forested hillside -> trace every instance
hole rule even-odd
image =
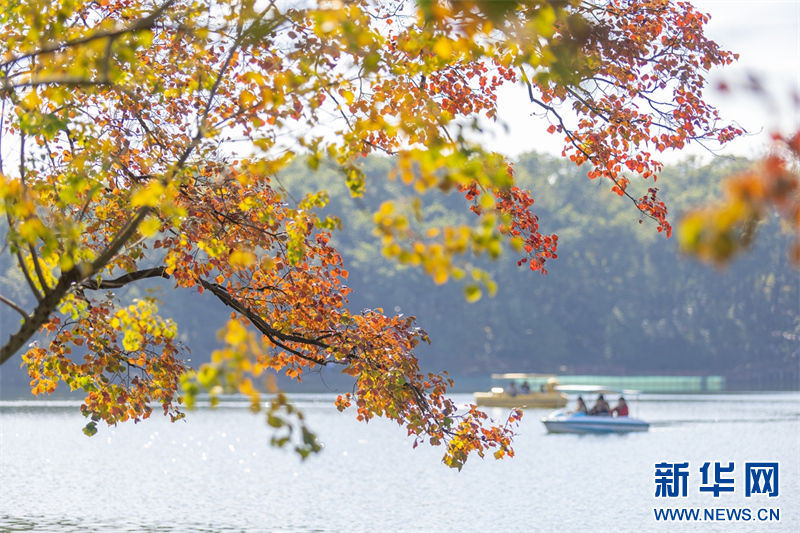
[[[379,239],[373,236],[372,214],[387,196],[402,196],[404,184],[383,180],[393,164],[392,159],[373,157],[366,160],[367,194],[361,199],[350,198],[341,175],[322,166],[315,173],[300,163],[280,175],[275,185],[287,188],[287,202],[300,201],[299,190],[328,190],[331,212],[345,215],[334,243],[343,252],[350,274],[351,310],[381,307],[388,313],[413,314],[434,341],[419,352],[423,368],[459,375],[477,375],[503,371],[521,371],[629,374],[644,373],[705,373],[727,375],[732,382],[746,382],[753,377],[783,375],[782,382],[797,380],[799,319],[798,275],[786,262],[787,238],[775,220],[759,228],[758,247],[724,271],[717,271],[678,256],[676,238],[666,240],[647,219],[640,225],[633,205],[607,190],[607,184],[589,181],[584,171],[563,160],[536,154],[523,155],[515,166],[518,185],[531,190],[543,232],[559,235],[558,259],[548,262],[546,277],[517,266],[515,254],[509,249],[498,261],[483,260],[480,265],[490,271],[498,285],[497,295],[471,304],[464,301],[464,282],[454,281],[438,286],[416,268],[398,267],[383,257]],[[152,294],[163,300],[162,313],[177,321],[182,338],[192,350],[192,365],[207,360],[216,343],[214,328],[207,328],[209,314],[221,328],[228,312],[209,295],[171,293],[169,280],[151,281]],[[721,159],[702,167],[692,160],[666,169],[657,183],[675,221],[682,210],[716,195],[719,179],[744,164]],[[443,197],[435,193],[423,197],[421,226],[475,217],[456,193]],[[22,301],[21,276],[9,264],[2,265],[1,291]],[[13,364],[3,367],[4,383],[22,378]],[[126,299],[147,296],[143,285],[129,289]],[[18,320],[6,309],[2,310],[3,324]]]

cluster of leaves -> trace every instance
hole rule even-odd
[[[455,404],[445,396],[446,389],[454,383],[446,375],[422,374],[412,353],[420,341],[430,342],[423,330],[413,327],[414,317],[386,317],[380,309],[364,311],[357,315],[342,314],[333,319],[341,324],[340,333],[329,338],[340,337],[336,347],[328,346],[328,358],[315,362],[285,354],[276,355],[264,347],[262,341],[239,320],[232,318],[227,327],[219,333],[226,347],[213,353],[211,362],[202,366],[198,372],[184,375],[183,382],[187,405],[194,406],[198,392],[209,390],[212,407],[217,404],[221,394],[239,393],[249,397],[253,413],[262,410],[262,396],[254,382],[268,369],[283,370],[301,381],[303,368],[311,369],[320,364],[342,364],[342,372],[355,378],[354,392],[339,396],[334,403],[341,412],[355,404],[358,420],[367,422],[377,416],[395,421],[415,437],[414,447],[425,440],[433,446],[445,445],[444,463],[459,470],[473,451],[483,458],[486,451],[495,448],[494,457],[514,456],[511,444],[514,427],[523,414],[517,411],[512,412],[504,426],[487,426],[488,416],[472,406],[465,412],[460,412]],[[320,449],[316,437],[305,424],[303,414],[288,403],[286,397],[277,391],[271,373],[267,378],[267,390],[273,395],[267,406],[267,424],[286,433],[272,438],[273,444],[282,447],[291,441],[291,436],[296,428],[303,439],[294,449],[304,458]],[[339,350],[349,349],[349,356]]]
[[[354,315],[347,308],[346,269],[329,239],[340,222],[316,214],[328,201],[325,192],[310,191],[298,203],[276,187],[273,178],[301,150],[315,169],[323,162],[337,166],[355,196],[367,186],[359,158],[375,150],[395,156],[397,177],[407,185],[415,218],[424,219],[419,195],[433,189],[461,189],[479,217],[478,224],[414,231],[410,218],[388,203],[374,217],[386,254],[422,268],[438,282],[472,273],[467,299],[480,298],[480,282],[493,294],[491,277],[468,262],[472,255],[500,256],[503,242],[524,252],[534,271],[556,256],[558,238],[540,234],[530,194],[514,187],[513,169],[501,155],[487,153],[467,139],[479,115],[495,118],[498,87],[521,79],[543,94],[531,101],[559,117],[554,101],[571,102],[581,122],[567,137],[578,163],[587,161],[624,191],[620,164],[647,175],[657,164],[627,154],[641,143],[658,142],[677,149],[693,139],[727,140],[738,132],[716,126],[714,111],[702,102],[703,71],[732,58],[702,36],[706,18],[685,5],[653,0],[601,4],[553,1],[517,2],[322,2],[302,8],[251,0],[164,0],[155,4],[126,0],[62,0],[15,4],[0,14],[0,125],[4,142],[19,143],[14,165],[0,159],[0,206],[9,226],[3,250],[15,256],[36,303],[31,312],[6,297],[1,298],[24,318],[0,350],[0,363],[5,363],[40,330],[56,326],[48,348],[31,347],[24,356],[38,393],[51,391],[57,378],[88,390],[85,413],[110,423],[148,415],[147,401],[159,401],[170,413],[182,368],[173,330],[150,306],[118,309],[91,295],[154,277],[173,279],[176,287],[205,293],[232,308],[232,354],[241,352],[235,323],[259,332],[240,358],[251,366],[232,372],[214,370],[238,358],[224,353],[191,380],[199,389],[220,386],[256,396],[249,376],[270,368],[296,378],[317,366],[340,365],[358,381],[354,400],[361,420],[386,415],[433,444],[447,444],[446,463],[459,468],[468,454],[498,447],[498,458],[508,454],[515,412],[504,427],[484,428],[485,417],[473,409],[461,416],[444,396],[449,380],[420,372],[413,348],[427,336],[410,319],[376,310]],[[666,229],[666,210],[652,192],[636,206]],[[674,82],[681,100],[669,112],[648,96]],[[73,364],[68,339],[83,339],[86,365]],[[671,137],[654,142],[651,127],[672,131]],[[636,111],[636,98],[645,98],[653,110]],[[249,156],[236,156],[234,146],[245,146]],[[132,379],[128,364],[141,373]]]
[[[695,209],[687,213],[681,220],[679,228],[679,241],[683,251],[709,263],[721,266],[729,263],[732,259],[750,248],[753,243],[759,223],[774,211],[778,212],[785,224],[796,237],[789,253],[790,262],[796,267],[800,267],[800,175],[797,168],[800,157],[800,133],[790,137],[774,134],[772,152],[750,170],[730,177],[723,181],[724,199]]]
[[[565,134],[566,145],[563,154],[579,165],[591,162],[590,178],[604,177],[614,182],[613,191],[634,201],[642,214],[658,221],[658,229],[670,236],[672,230],[664,203],[657,199],[657,188],[649,188],[646,195],[636,199],[627,191],[630,181],[622,172],[635,172],[643,177],[656,179],[664,165],[653,158],[653,151],[663,152],[667,149],[681,149],[690,142],[716,141],[724,144],[744,132],[735,126],[717,127],[719,112],[702,100],[706,81],[704,75],[711,67],[728,65],[739,56],[726,51],[704,36],[703,29],[710,17],[699,12],[688,2],[671,3],[667,0],[635,2],[613,0],[609,2],[583,5],[585,17],[593,23],[584,46],[591,60],[579,73],[582,82],[576,86],[562,86],[538,75],[528,82],[530,99],[555,119],[548,132]],[[572,128],[556,108],[568,102],[576,113],[577,124]]]
[[[149,417],[152,412],[151,403],[160,403],[173,422],[186,416],[177,408],[182,400],[176,393],[181,377],[186,371],[181,355],[182,347],[176,342],[177,326],[170,320],[164,320],[157,315],[157,307],[153,301],[141,300],[128,307],[116,308],[111,298],[106,301],[91,303],[73,293],[65,298],[59,310],[66,318],[53,317],[44,328],[54,336],[47,349],[33,345],[22,357],[31,379],[31,389],[34,394],[52,393],[60,379],[73,390],[80,389],[88,393],[81,410],[84,416],[92,418],[83,431],[90,436],[96,433],[96,422],[102,420],[111,426],[132,419],[137,422]],[[76,351],[85,352],[82,363],[75,362]]]
[[[252,380],[261,376],[267,367],[261,360],[268,356],[262,347],[261,341],[239,321],[232,319],[226,328],[220,331],[220,337],[225,343],[225,347],[212,353],[211,364],[203,365],[199,372],[185,373],[182,377],[182,387],[186,393],[185,400],[187,407],[194,408],[200,390],[208,390],[212,408],[219,404],[221,394],[239,393],[250,398],[250,408],[253,413],[262,411],[262,396]],[[290,403],[286,395],[277,389],[274,375],[270,373],[267,377],[267,391],[272,394],[271,401],[267,403],[267,425],[283,432],[273,436],[271,440],[272,445],[281,448],[293,442],[294,427],[298,427],[302,440],[294,446],[295,451],[304,459],[312,453],[320,452],[322,446],[317,440],[316,435],[306,426],[303,413]]]
[[[396,176],[420,193],[437,186],[445,191],[457,186],[471,202],[486,192],[476,213],[487,218],[478,229],[461,228],[427,234],[409,230],[411,215],[388,205],[376,217],[377,230],[384,242],[384,253],[407,264],[421,264],[438,283],[472,270],[475,281],[489,278],[473,265],[456,265],[451,258],[469,253],[497,255],[503,228],[517,226],[525,235],[521,241],[513,230],[509,241],[516,250],[525,249],[531,269],[545,272],[544,263],[555,251],[546,245],[556,239],[539,233],[535,215],[518,217],[533,201],[523,200],[512,209],[506,191],[513,185],[513,169],[501,158],[489,153],[474,161],[481,149],[468,143],[463,118],[483,112],[489,119],[496,116],[497,89],[505,83],[524,82],[532,104],[553,122],[547,131],[564,135],[564,154],[577,164],[590,163],[589,178],[605,177],[613,182],[613,191],[632,200],[643,217],[655,220],[668,237],[672,232],[667,209],[654,186],[637,198],[630,193],[628,172],[655,179],[663,166],[652,153],[681,148],[692,142],[726,143],[744,131],[721,123],[717,111],[702,100],[707,70],[730,63],[737,57],[704,36],[703,28],[709,19],[686,2],[652,1],[587,3],[505,2],[487,7],[486,2],[426,3],[422,9],[425,25],[401,12],[378,11],[389,27],[382,56],[371,75],[339,88],[340,108],[348,127],[340,132],[350,143],[349,153],[380,151],[398,156]],[[467,295],[481,294],[478,286],[467,286]],[[379,66],[392,64],[391,77]],[[422,261],[421,255],[440,260]],[[353,181],[356,191],[362,182]]]

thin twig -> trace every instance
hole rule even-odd
[[[27,319],[29,315],[25,311],[24,309],[14,302],[4,296],[0,295],[0,301],[6,304],[23,316],[23,318]]]
[[[38,256],[33,245],[29,244],[28,246],[35,272],[39,281],[45,296],[50,293],[50,288],[47,282],[40,265]]]
[[[43,297],[37,288],[25,264],[24,259],[21,252],[17,251],[16,255],[22,272],[37,301],[41,302],[43,299]]]

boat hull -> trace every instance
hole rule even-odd
[[[566,406],[568,397],[564,394],[552,392],[540,392],[529,394],[520,394],[513,396],[488,392],[476,392],[474,395],[477,406],[511,408],[558,408]]]
[[[649,424],[640,420],[627,417],[589,416],[578,414],[566,415],[561,414],[541,419],[549,433],[576,433],[580,434],[593,433],[618,433],[645,432],[649,430]]]

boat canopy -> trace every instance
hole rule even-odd
[[[493,379],[508,380],[527,379],[556,378],[558,376],[554,374],[546,374],[524,373],[506,373],[504,374],[492,374],[491,377]]]
[[[588,385],[565,385],[563,386],[555,386],[554,389],[559,392],[570,394],[614,394],[637,395],[642,391],[615,388],[602,386]]]

